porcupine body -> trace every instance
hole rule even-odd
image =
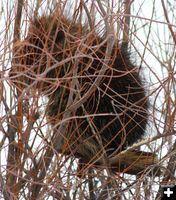
[[[30,22],[29,32],[26,38],[18,44],[15,63],[11,71],[11,76],[16,75],[18,71],[23,71],[22,76],[17,78],[23,83],[30,85],[35,82],[36,89],[48,97],[49,101],[46,109],[46,113],[49,123],[56,127],[62,119],[63,115],[67,109],[67,104],[70,91],[73,91],[73,99],[78,101],[90,89],[103,65],[106,53],[107,43],[105,38],[103,39],[94,32],[88,32],[81,26],[63,17],[52,16],[42,16]],[[101,81],[97,88],[79,108],[71,113],[71,120],[68,120],[66,130],[66,139],[62,151],[63,154],[68,154],[78,157],[85,163],[92,162],[96,163],[96,159],[105,152],[109,155],[115,152],[119,152],[138,141],[144,136],[147,120],[147,115],[148,102],[143,85],[138,72],[138,68],[134,66],[130,59],[130,54],[116,42],[113,47],[106,71],[101,79]],[[74,77],[77,82],[76,87],[71,89]],[[74,75],[76,69],[76,77]]]

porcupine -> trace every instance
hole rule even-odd
[[[95,90],[80,107],[71,113],[71,120],[67,120],[66,137],[61,153],[73,156],[80,159],[80,163],[91,163],[100,164],[98,158],[105,153],[108,156],[115,152],[120,152],[138,141],[144,136],[148,117],[148,100],[139,73],[139,69],[131,61],[127,46],[125,48],[116,41],[113,48],[107,65],[105,59],[107,46],[107,39],[99,36],[95,31],[88,31],[87,28],[64,17],[58,17],[54,15],[37,17],[30,21],[28,35],[24,40],[18,42],[16,48],[16,52],[12,68],[10,72],[10,77],[18,88],[24,88],[28,85],[34,84],[36,89],[42,94],[48,97],[48,104],[46,108],[47,121],[57,129],[57,127],[67,109],[67,104],[70,91],[72,91],[74,102],[79,100],[90,89],[103,65],[106,65],[106,70]],[[71,88],[73,78],[77,81],[75,88]],[[16,75],[20,72],[22,72],[20,76]]]

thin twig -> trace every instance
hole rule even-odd
[[[175,142],[172,149],[171,149],[170,153],[168,152],[167,154],[169,155],[171,153],[172,153],[167,164],[166,170],[164,176],[163,174],[163,178],[161,182],[166,185],[168,184],[168,182],[173,180],[174,182],[173,184],[175,184],[175,179],[175,175],[174,175],[176,171],[176,139]],[[158,190],[158,192],[156,196],[156,200],[157,200],[161,197],[162,191],[163,187],[162,189],[162,184],[160,184],[160,186]]]
[[[164,0],[161,0],[162,5],[164,13],[167,23],[169,29],[172,36],[173,40],[176,46],[176,35],[173,30],[172,28],[172,24],[171,26],[168,15],[168,11],[166,9],[165,5]]]

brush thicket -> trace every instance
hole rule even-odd
[[[27,36],[23,41],[19,41],[16,46],[16,52],[10,74],[11,78],[19,90],[24,89],[32,84],[32,88],[38,90],[40,94],[47,96],[49,100],[46,109],[46,113],[48,122],[58,129],[64,113],[70,108],[66,105],[71,91],[74,102],[78,101],[90,89],[103,65],[105,64],[105,60],[107,44],[106,38],[99,37],[93,30],[89,31],[84,27],[63,17],[53,15],[51,16],[42,16],[30,22],[29,31]],[[131,62],[129,53],[116,42],[113,47],[106,70],[99,84],[93,94],[78,108],[71,113],[71,119],[67,121],[66,133],[61,153],[80,158],[80,162],[98,165],[103,165],[102,155],[110,156],[113,152],[117,154],[129,146],[142,139],[145,133],[148,115],[148,100],[141,80],[139,74],[138,68]],[[135,157],[136,162],[141,159],[142,154],[139,156]],[[154,158],[150,164],[155,164]]]

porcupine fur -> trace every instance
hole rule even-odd
[[[103,65],[106,53],[107,43],[106,38],[102,38],[93,31],[87,31],[85,27],[64,17],[58,17],[51,15],[49,16],[42,16],[30,21],[29,31],[27,37],[17,45],[16,57],[10,75],[15,83],[13,78],[17,73],[23,71],[22,75],[18,78],[18,82],[21,81],[24,89],[24,84],[29,85],[36,82],[35,87],[42,94],[48,97],[48,104],[46,108],[47,121],[56,128],[67,108],[68,98],[71,90],[75,92],[72,98],[81,97],[90,89]],[[147,122],[148,110],[148,100],[140,77],[138,68],[133,64],[130,58],[130,54],[127,49],[120,46],[117,40],[113,47],[106,71],[100,83],[92,95],[75,111],[71,113],[72,119],[67,122],[66,140],[61,153],[80,158],[81,162],[89,163],[94,162],[100,164],[96,161],[105,151],[108,156],[115,152],[119,152],[125,149],[141,139],[144,135]],[[74,72],[75,68],[78,84],[78,88],[71,88],[72,79],[74,78]],[[36,81],[37,77],[42,74],[42,79]]]

